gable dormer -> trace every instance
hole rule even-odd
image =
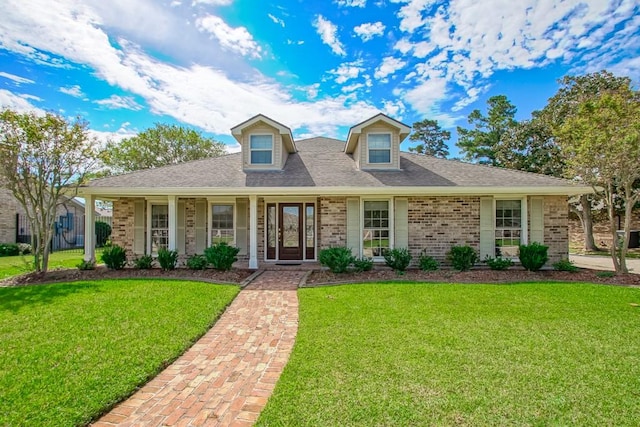
[[[295,145],[290,129],[280,123],[261,114],[259,114],[231,129],[232,134],[241,146],[243,166],[243,170],[282,170],[287,160],[288,155],[297,151]]]
[[[352,154],[358,168],[363,169],[400,169],[400,143],[410,134],[410,127],[381,113],[352,127],[349,131],[345,148],[345,153]]]

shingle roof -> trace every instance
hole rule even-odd
[[[299,152],[289,155],[283,171],[244,171],[242,167],[242,155],[238,153],[152,169],[143,170],[121,175],[92,180],[88,185],[92,193],[99,193],[100,188],[154,189],[171,188],[210,188],[214,193],[216,189],[242,189],[266,187],[300,187],[309,189],[314,187],[369,188],[391,189],[395,187],[421,187],[424,192],[430,187],[474,187],[493,188],[544,187],[552,188],[563,187],[569,189],[576,187],[569,181],[542,175],[431,157],[401,151],[400,170],[358,170],[352,156],[344,153],[345,142],[331,138],[317,137],[295,142]]]

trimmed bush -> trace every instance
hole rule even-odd
[[[224,271],[231,270],[234,262],[237,261],[237,255],[241,249],[229,245],[225,242],[219,242],[205,249],[204,253],[207,263],[211,264],[214,269]]]
[[[153,257],[150,255],[144,255],[138,258],[137,258],[133,261],[135,268],[140,269],[151,269],[153,265]]]
[[[373,266],[373,259],[365,257],[361,257],[363,258],[356,258],[353,260],[353,264],[354,268],[357,272],[363,272],[372,270]]]
[[[439,269],[439,264],[437,260],[430,256],[424,253],[424,251],[422,252],[419,258],[419,266],[420,270],[425,271],[435,271]]]
[[[447,254],[447,258],[449,262],[451,262],[453,268],[459,271],[467,271],[471,269],[478,261],[478,255],[472,247],[467,245],[463,246],[452,246],[450,250]]]
[[[186,264],[189,269],[194,270],[204,270],[208,264],[207,260],[204,255],[201,255],[195,254],[193,255],[187,259]]]
[[[393,269],[397,274],[403,274],[409,265],[412,259],[411,255],[407,248],[396,248],[385,251],[384,257],[386,265]]]
[[[563,259],[553,264],[553,268],[558,271],[576,272],[580,271],[578,267],[574,265],[574,263],[568,259]]]
[[[319,252],[319,261],[322,265],[328,267],[332,273],[343,273],[347,272],[348,268],[355,260],[350,248],[344,247],[333,247],[331,248],[324,249]]]
[[[547,250],[548,252],[548,246],[542,245],[537,242],[532,242],[531,244],[519,246],[519,258],[522,265],[526,270],[533,271],[539,271],[548,260]]]
[[[15,256],[20,255],[20,249],[18,245],[14,243],[8,243],[4,244],[0,244],[0,256]]]
[[[101,247],[105,246],[109,239],[112,233],[112,227],[108,223],[101,221],[95,221],[96,247]]]
[[[485,261],[491,270],[506,270],[514,264],[510,258],[504,258],[499,256],[495,258],[487,257]]]
[[[158,255],[157,259],[160,266],[164,271],[174,270],[176,267],[178,259],[178,252],[175,250],[169,250],[165,248],[158,249]]]
[[[118,270],[122,269],[126,264],[126,250],[118,245],[112,245],[104,248],[102,252],[101,258],[107,267],[111,269]]]
[[[82,271],[90,270],[94,270],[95,268],[95,263],[91,261],[88,261],[84,260],[75,266],[79,269],[77,270],[84,270]]]

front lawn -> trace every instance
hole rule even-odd
[[[0,257],[0,280],[13,276],[33,271],[33,255],[25,255],[23,256],[18,256]],[[75,268],[83,259],[84,255],[81,251],[75,250],[69,250],[67,251],[59,251],[51,253],[49,259],[49,270],[60,268]],[[96,249],[96,259],[100,262],[101,249]]]
[[[0,426],[64,426],[83,425],[119,400],[133,392],[138,385],[144,383],[183,352],[211,326],[239,291],[236,286],[221,286],[198,282],[150,279],[146,280],[109,280],[0,289]]]
[[[300,324],[294,351],[257,425],[266,426],[306,425],[313,426],[408,425],[523,425],[637,426],[640,418],[640,308],[630,305],[640,302],[640,289],[573,283],[544,283],[505,285],[403,284],[350,285],[299,290]]]

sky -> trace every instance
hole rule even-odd
[[[292,128],[294,139],[323,136],[345,139],[350,127],[381,112],[410,125],[425,118],[436,119],[443,128],[454,131],[449,144],[452,157],[457,155],[455,126],[468,127],[467,117],[474,108],[485,112],[488,97],[505,94],[518,109],[517,120],[527,119],[559,89],[557,80],[565,75],[578,75],[605,69],[640,82],[640,3],[636,0],[454,0],[446,2],[429,0],[293,0],[271,1],[231,0],[37,0],[0,0],[0,106],[20,111],[53,111],[70,119],[79,116],[89,122],[92,133],[102,141],[128,138],[160,122],[192,127],[227,144],[230,152],[240,149],[229,129],[260,112]],[[401,148],[410,147],[407,139]]]

